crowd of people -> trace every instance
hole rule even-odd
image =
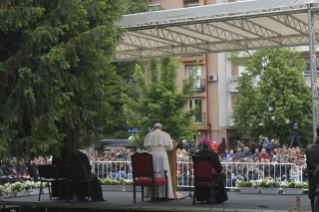
[[[280,181],[284,180],[289,181],[294,180],[307,181],[307,174],[306,159],[303,148],[297,147],[288,148],[286,144],[281,145],[278,140],[270,140],[266,137],[260,136],[258,144],[248,137],[245,142],[238,140],[233,142],[232,146],[228,149],[224,138],[218,146],[214,140],[209,147],[219,155],[219,159],[222,163],[224,176],[224,182],[227,187],[234,187],[237,179],[248,181],[260,179],[275,179]],[[123,179],[131,179],[132,175],[131,156],[136,152],[146,152],[146,150],[126,148],[117,148],[99,153],[96,149],[90,156],[93,172],[97,173],[100,178],[109,178],[117,180]],[[178,185],[189,186],[193,185],[193,179],[194,171],[191,156],[202,149],[202,143],[199,143],[196,148],[189,144],[184,139],[178,147],[176,152],[177,164],[177,171]]]

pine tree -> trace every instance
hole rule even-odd
[[[192,74],[184,85],[182,93],[177,91],[176,80],[178,63],[171,58],[162,58],[160,61],[160,66],[158,66],[159,61],[155,59],[151,59],[149,62],[150,75],[149,82],[147,82],[143,74],[142,68],[138,65],[136,65],[134,76],[139,89],[139,96],[136,101],[123,94],[123,98],[126,103],[124,106],[124,113],[128,120],[128,125],[137,128],[138,132],[135,136],[134,144],[138,146],[143,144],[146,135],[148,134],[155,123],[160,122],[163,126],[163,130],[169,133],[173,139],[179,141],[183,139],[192,140],[198,129],[196,127],[192,118],[195,115],[197,108],[188,110],[184,107],[187,105],[189,98],[193,95],[194,91],[193,86],[195,77]]]
[[[4,0],[0,2],[0,126],[0,156],[2,160],[12,156],[31,156],[48,154],[58,156],[62,148],[68,148],[71,152],[80,147],[89,145],[95,140],[94,133],[109,116],[112,109],[108,103],[114,91],[114,83],[120,80],[113,68],[109,63],[122,36],[122,30],[120,26],[114,25],[114,21],[120,19],[123,12],[122,5],[122,0]]]
[[[298,123],[303,133],[302,143],[305,145],[311,141],[312,122],[311,117],[311,95],[310,90],[306,84],[302,74],[306,69],[303,59],[299,58],[300,53],[288,48],[280,48],[278,49],[267,49],[254,52],[251,56],[245,55],[243,57],[237,52],[231,54],[230,60],[234,62],[244,64],[246,67],[247,72],[242,74],[238,81],[238,92],[240,96],[237,101],[233,113],[234,125],[239,128],[245,133],[244,137],[250,136],[257,140],[259,134],[275,139],[279,139],[280,142],[290,144],[290,133],[294,123]],[[256,85],[253,83],[259,78]]]

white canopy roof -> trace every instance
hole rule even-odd
[[[243,50],[292,46],[309,45],[308,20],[308,6],[315,11],[319,8],[319,0],[251,0],[253,1],[236,2],[170,10],[149,12],[140,14],[126,15],[123,20],[117,23],[128,30],[123,41],[119,44],[114,61],[123,61],[147,59],[151,58],[179,56],[194,54],[212,53]],[[315,22],[317,30],[319,28],[319,23]]]

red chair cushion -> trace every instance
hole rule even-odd
[[[135,180],[135,186],[153,186],[153,183],[152,178],[146,177],[141,177],[143,178],[139,178]],[[163,178],[155,178],[155,186],[158,186],[167,185],[167,179]]]

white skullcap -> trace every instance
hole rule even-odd
[[[156,123],[154,126],[154,128],[162,128],[162,125],[160,123]]]
[[[213,140],[213,144],[216,144],[218,142],[214,141]]]
[[[183,138],[182,143],[186,143],[188,142],[184,139]]]

